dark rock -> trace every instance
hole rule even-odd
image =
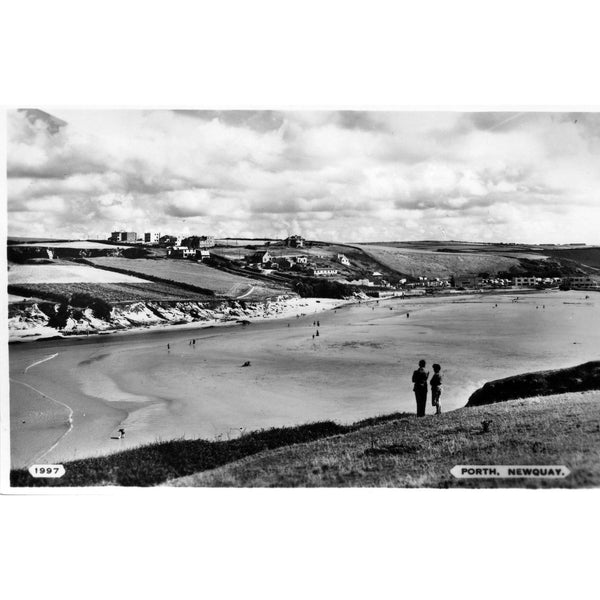
[[[592,361],[570,368],[529,373],[514,376],[489,382],[472,394],[467,403],[467,407],[478,406],[522,398],[583,391],[596,389],[600,389],[600,361]]]

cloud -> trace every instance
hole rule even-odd
[[[43,235],[105,237],[115,228],[236,236],[277,236],[295,232],[314,238],[344,241],[449,237],[460,239],[543,242],[596,241],[600,183],[600,116],[596,113],[493,113],[354,111],[53,111],[29,110],[8,112],[8,151],[7,156],[9,227],[10,235],[27,235],[31,230]]]

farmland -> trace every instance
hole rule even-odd
[[[98,284],[125,283],[149,284],[149,282],[137,277],[104,271],[87,266],[75,265],[66,263],[53,263],[49,264],[10,264],[8,274],[8,284],[47,284],[70,283],[94,283]]]
[[[274,284],[267,283],[258,279],[248,278],[216,269],[200,263],[182,260],[170,260],[126,259],[110,257],[90,258],[88,262],[104,269],[124,269],[141,277],[157,277],[175,284],[189,285],[210,290],[220,296],[251,301],[263,300],[268,297],[290,293],[288,288]]]
[[[204,301],[213,299],[212,297],[199,293],[189,292],[167,284],[153,282],[141,283],[96,283],[75,282],[71,283],[56,283],[22,284],[9,285],[9,292],[26,297],[33,297],[53,301],[68,301],[75,294],[86,294],[103,300],[111,304],[140,302],[183,301]]]
[[[385,245],[373,245],[369,244],[357,246],[369,256],[391,269],[399,273],[412,276],[443,277],[457,276],[483,272],[495,272],[512,270],[517,272],[524,271],[518,258],[504,256],[492,253],[476,252],[441,252]]]
[[[129,246],[114,244],[109,244],[83,240],[78,241],[58,242],[39,242],[12,244],[17,247],[36,247],[45,248],[92,249],[102,250],[118,248],[128,248]]]

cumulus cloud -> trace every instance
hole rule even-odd
[[[38,235],[62,237],[105,237],[114,229],[254,237],[300,234],[313,238],[346,241],[369,241],[429,238],[542,242],[597,241],[600,180],[600,118],[598,113],[402,112],[364,111],[52,111],[29,110],[9,111],[7,156],[9,235]]]

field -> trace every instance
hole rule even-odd
[[[546,252],[549,254],[557,258],[563,258],[575,261],[593,268],[598,269],[600,268],[600,247],[591,247],[587,248],[561,249],[553,249]]]
[[[84,293],[103,300],[111,304],[120,303],[174,301],[204,301],[214,299],[210,296],[193,292],[189,292],[167,284],[153,282],[137,283],[93,283],[76,282],[72,283],[55,283],[10,285],[9,289],[12,293],[27,297],[35,297],[55,301],[68,301],[73,294]]]
[[[515,257],[508,257],[490,253],[478,252],[441,252],[383,245],[360,245],[356,247],[363,250],[366,254],[395,271],[404,275],[448,278],[453,275],[457,276],[475,274],[482,272],[495,273],[501,271],[508,271],[512,268],[522,272],[521,262]]]
[[[106,244],[97,242],[82,240],[77,241],[59,242],[42,242],[26,243],[14,244],[14,246],[50,248],[88,249],[97,249],[104,250],[118,248],[129,248],[130,246],[119,245],[115,244]]]
[[[83,283],[101,283],[105,284],[118,283],[142,283],[149,284],[150,282],[138,277],[105,271],[86,266],[66,264],[62,263],[55,263],[42,265],[22,264],[10,264],[8,274],[8,284],[30,284]]]
[[[136,259],[126,259],[110,257],[89,258],[89,262],[100,267],[107,268],[125,269],[142,277],[147,276],[159,277],[172,282],[201,287],[210,290],[221,296],[252,301],[264,299],[268,297],[289,293],[289,290],[281,286],[269,285],[257,279],[248,278],[225,272],[196,262],[170,259],[160,260]]]

